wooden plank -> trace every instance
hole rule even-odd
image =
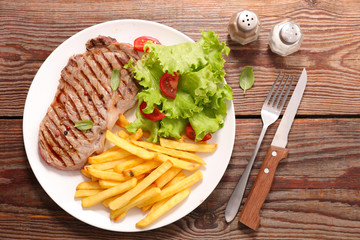
[[[0,27],[2,34],[0,41],[0,100],[1,116],[21,116],[27,92],[36,73],[47,56],[62,42],[77,32],[89,26],[109,20],[135,18],[155,21],[175,28],[196,40],[200,38],[200,30],[214,30],[232,49],[225,66],[227,80],[233,89],[237,115],[259,115],[262,104],[277,73],[282,69],[298,75],[302,67],[307,67],[309,74],[309,83],[298,113],[302,115],[360,115],[360,88],[358,83],[359,75],[360,34],[356,30],[360,24],[360,5],[355,1],[311,1],[285,0],[280,4],[274,0],[256,3],[252,1],[228,1],[219,8],[217,1],[169,1],[160,5],[148,0],[137,4],[132,1],[122,1],[120,5],[117,1],[90,1],[88,5],[79,2],[63,1],[55,5],[52,1],[38,1],[30,0],[25,3],[21,1],[2,1],[0,9],[2,20]],[[272,54],[268,47],[268,36],[272,26],[288,17],[301,25],[305,36],[301,51],[287,57],[282,57]],[[231,15],[238,10],[249,8],[258,13],[263,24],[258,41],[242,46],[230,40],[227,30],[227,25]],[[238,85],[238,78],[242,68],[247,65],[253,66],[256,80],[253,88],[244,96]]]
[[[210,197],[195,210],[184,218],[170,225],[153,231],[140,233],[116,233],[94,228],[73,218],[58,207],[44,192],[32,173],[25,154],[22,139],[22,120],[0,120],[0,185],[1,189],[0,200],[0,239],[25,238],[29,239],[52,237],[52,239],[67,239],[71,238],[90,239],[96,231],[97,238],[107,238],[136,239],[141,238],[156,239],[160,236],[165,239],[325,239],[360,239],[360,161],[360,118],[333,119],[296,119],[289,137],[289,156],[279,164],[272,188],[261,211],[261,225],[258,232],[254,232],[234,221],[229,224],[225,223],[224,212],[227,201],[250,157],[261,129],[261,121],[257,119],[236,119],[236,139],[230,164],[222,180]],[[246,199],[277,126],[276,124],[270,127],[259,152],[245,194]]]

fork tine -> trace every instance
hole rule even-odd
[[[272,99],[269,105],[272,106],[273,106],[275,100],[278,96],[279,89],[281,88],[283,81],[286,75],[287,74],[284,74],[275,92],[275,94],[274,94]]]
[[[274,89],[282,73],[283,72],[280,72],[277,77],[272,86],[271,90],[270,90],[264,103],[264,104],[268,104],[269,101],[272,95]]]
[[[286,91],[283,99],[282,100],[279,108],[280,110],[281,111],[285,103],[289,93],[294,80],[294,77],[292,77],[292,79]]]
[[[290,77],[290,75],[287,75],[287,78],[283,86],[282,86],[280,94],[277,96],[277,98],[276,102],[274,106],[276,108],[278,105],[283,95],[283,93]]]

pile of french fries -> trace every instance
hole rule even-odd
[[[201,172],[198,168],[207,163],[194,152],[212,152],[216,150],[217,144],[197,143],[186,142],[183,140],[172,140],[161,138],[160,145],[147,142],[141,139],[144,134],[140,128],[135,134],[129,134],[125,129],[121,129],[116,135],[110,131],[106,131],[106,139],[115,146],[98,155],[89,157],[88,164],[80,171],[90,180],[82,182],[77,185],[75,196],[77,198],[82,198],[82,207],[90,207],[101,203],[110,209],[110,218],[114,221],[118,221],[126,216],[127,212],[134,207],[138,207],[143,211],[148,213],[143,219],[136,223],[137,227],[142,228],[146,227],[158,219],[183,200],[190,194],[190,187],[201,180],[203,176]],[[121,113],[119,116],[118,125],[124,128],[129,124],[126,118]],[[186,175],[183,170],[190,174]]]

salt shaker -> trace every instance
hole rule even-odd
[[[289,21],[284,21],[274,26],[271,31],[269,39],[269,45],[272,51],[273,52],[282,56],[286,56],[295,52],[299,50],[303,37],[300,27],[296,23]]]
[[[243,45],[244,45],[251,42],[256,40],[258,37],[260,30],[260,22],[256,14],[253,12],[249,10],[243,10],[243,11],[233,14],[229,22],[228,29],[231,39],[238,42]]]

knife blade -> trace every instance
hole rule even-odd
[[[307,82],[307,72],[304,68],[292,95],[285,112],[276,132],[270,147],[267,153],[251,190],[239,217],[239,221],[249,227],[256,231],[259,226],[260,222],[259,212],[270,190],[275,174],[278,163],[283,159],[287,157],[288,149],[285,148],[288,141],[288,136],[303,95]]]
[[[293,121],[299,106],[307,83],[307,73],[305,69],[306,68],[304,68],[296,86],[296,87],[289,102],[285,112],[276,132],[272,142],[271,145],[280,147],[285,148],[287,144],[288,140],[288,135],[290,131]]]

